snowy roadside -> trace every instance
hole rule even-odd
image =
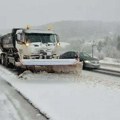
[[[2,92],[1,90],[0,93],[0,120],[21,120],[21,119],[16,110],[10,101],[9,102],[8,96],[3,93]]]
[[[33,74],[29,72],[25,72],[20,76],[19,77],[14,74],[6,69],[4,67],[0,66],[1,71],[0,72],[1,77],[2,77],[10,83],[27,98],[38,108],[43,112],[47,114],[47,116],[54,120],[81,120],[79,119],[86,120],[97,120],[95,119],[102,120],[108,120],[106,119],[113,120],[119,120],[120,118],[120,82],[118,77],[113,77],[105,75],[101,75],[99,74],[86,71],[83,71],[82,76],[76,76],[73,74],[51,74],[45,73]]]
[[[120,71],[120,61],[119,63],[116,59],[110,58],[105,58],[104,60],[100,60],[101,68],[114,70],[119,71]]]

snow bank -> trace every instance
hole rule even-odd
[[[21,119],[18,113],[17,112],[19,111],[16,110],[14,106],[11,102],[11,100],[10,102],[8,96],[3,93],[0,91],[0,120],[21,120]]]
[[[120,60],[115,59],[106,57],[107,58],[105,58],[102,60],[100,60],[100,63],[105,64],[111,65],[115,65],[120,67]]]
[[[101,66],[99,67],[112,70],[120,71],[120,62],[119,62],[115,59],[106,57],[106,58],[103,59],[105,60],[100,60],[100,61]],[[119,59],[119,61],[120,61],[120,60]]]

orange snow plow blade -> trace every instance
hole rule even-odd
[[[21,62],[17,63],[16,62],[16,66],[20,66],[25,68],[26,67],[27,69],[31,69],[37,71],[44,71],[52,73],[54,72],[59,73],[81,73],[82,69],[82,65],[83,67],[82,63],[75,59],[25,59],[21,60]]]

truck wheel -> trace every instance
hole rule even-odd
[[[1,64],[4,66],[8,67],[8,59],[6,55],[2,55],[1,58]]]
[[[9,63],[7,55],[6,54],[4,60],[5,58],[5,66],[8,67]]]
[[[5,65],[5,55],[1,55],[1,64],[4,65]]]

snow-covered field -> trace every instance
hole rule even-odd
[[[114,77],[100,74],[87,71],[83,71],[81,76],[73,74],[56,74],[44,73],[46,72],[34,74],[28,71],[19,76],[19,77],[14,74],[11,72],[0,66],[1,71],[0,72],[1,77],[8,81],[19,91],[27,98],[38,108],[49,117],[53,120],[120,120],[120,78],[118,77]]]

